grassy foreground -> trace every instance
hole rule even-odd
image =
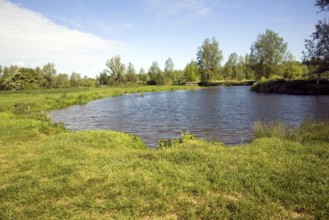
[[[300,128],[288,130],[280,124],[264,125],[257,123],[255,129],[258,138],[249,145],[233,147],[227,147],[219,143],[209,143],[186,134],[181,140],[167,147],[156,150],[147,148],[138,137],[111,131],[95,131],[69,132],[60,125],[53,124],[36,111],[48,108],[47,101],[63,96],[54,92],[47,95],[41,92],[33,96],[28,94],[16,93],[0,94],[0,103],[7,103],[0,114],[0,219],[152,219],[221,219],[225,218],[252,219],[329,219],[329,122],[313,123],[305,123]],[[83,92],[67,92],[66,97],[79,97]],[[89,93],[90,98],[95,90]]]

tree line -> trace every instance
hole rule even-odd
[[[265,34],[260,34],[255,42],[251,47],[251,52],[243,56],[239,56],[236,52],[230,54],[225,64],[221,65],[223,58],[222,50],[219,47],[219,43],[216,38],[206,39],[198,49],[196,55],[196,60],[192,60],[187,64],[183,70],[175,70],[173,60],[169,57],[165,62],[164,70],[161,70],[157,62],[154,61],[147,72],[141,67],[138,75],[132,63],[129,63],[127,67],[121,61],[120,55],[115,56],[109,59],[106,63],[107,68],[102,71],[98,77],[99,85],[137,84],[160,85],[177,83],[192,82],[202,82],[226,80],[259,80],[263,78],[285,78],[290,80],[302,77],[302,74],[308,73],[308,65],[295,60],[291,53],[287,49],[287,43],[276,33],[271,30],[266,30]]]
[[[74,72],[69,75],[61,73],[57,74],[57,70],[55,68],[55,64],[49,63],[40,68],[41,67],[32,68],[20,67],[13,65],[9,67],[4,67],[0,66],[0,90],[20,90],[41,89],[56,88],[79,87],[94,87],[97,83],[95,79],[89,78],[86,76],[82,77],[81,74]]]
[[[192,60],[181,70],[174,69],[174,63],[170,57],[165,61],[165,65],[163,71],[159,66],[158,62],[154,61],[146,72],[142,67],[138,73],[132,63],[123,64],[119,55],[113,57],[107,60],[105,64],[106,68],[93,79],[74,72],[69,75],[64,73],[57,74],[54,63],[49,63],[42,67],[32,68],[24,68],[16,66],[4,67],[0,66],[0,90],[15,90],[49,88],[84,87],[119,85],[131,84],[148,85],[156,85],[179,84],[187,82],[204,82],[226,80],[256,80],[276,78],[282,78],[290,80],[300,78],[307,75],[310,78],[328,77],[329,65],[329,22],[325,19],[320,21],[315,25],[316,30],[311,36],[311,39],[305,39],[305,49],[302,62],[296,61],[292,54],[287,50],[288,45],[278,33],[268,29],[263,33],[259,34],[255,42],[251,45],[250,52],[242,56],[234,52],[229,55],[227,61],[222,66],[223,54],[219,47],[219,43],[214,36],[210,39],[206,38],[201,46],[197,47],[196,60]],[[316,0],[315,5],[320,8],[320,12],[325,11],[329,11],[329,4],[328,0]]]

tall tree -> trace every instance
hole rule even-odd
[[[70,76],[70,86],[73,87],[77,87],[81,86],[81,82],[82,78],[81,80],[81,75],[75,72],[72,72]]]
[[[220,68],[220,64],[223,58],[222,52],[219,48],[219,44],[217,40],[213,37],[210,41],[207,37],[204,42],[203,45],[198,48],[197,55],[197,62],[201,76],[201,81],[206,82],[211,80],[213,76],[219,72]]]
[[[158,85],[163,84],[163,77],[162,72],[157,62],[155,61],[154,61],[149,69],[148,73],[150,78],[149,83],[149,84],[154,85]]]
[[[169,73],[171,74],[173,72],[174,68],[174,64],[171,58],[169,57],[165,62],[165,66],[164,71],[165,73]]]
[[[285,60],[283,63],[283,76],[285,79],[289,79],[289,81],[296,78],[300,75],[301,75],[302,71],[298,62],[294,60],[296,59],[294,57],[289,51]]]
[[[271,30],[267,29],[265,33],[259,35],[256,41],[251,47],[251,57],[256,75],[256,78],[259,79],[263,76],[267,78],[274,74],[277,67],[282,62],[287,50],[287,43],[284,42],[283,38],[279,37],[279,35]]]
[[[165,61],[164,76],[164,84],[170,84],[174,81],[173,80],[174,64],[171,58],[170,57]]]
[[[252,62],[250,54],[247,53],[244,57],[244,68],[243,72],[244,70],[245,79],[253,79],[254,77],[254,72],[252,68]]]
[[[54,77],[54,87],[57,88],[66,88],[70,86],[69,76],[66,74],[60,74],[62,73],[58,74]]]
[[[48,88],[53,87],[53,81],[57,71],[56,72],[55,65],[54,63],[48,63],[42,67],[41,71],[44,77],[45,81],[44,86]]]
[[[242,80],[246,79],[244,70],[245,70],[244,58],[241,56],[239,56],[238,61],[236,68],[236,72],[235,76],[236,74],[236,79],[241,81]]]
[[[309,75],[316,74],[317,76],[317,84],[319,84],[319,80],[321,75],[329,70],[329,24],[327,20],[319,20],[315,27],[316,31],[311,34],[311,39],[305,39],[305,44],[306,52],[302,52],[304,53],[303,61],[311,66],[311,69],[315,69],[315,71],[309,73]],[[321,11],[325,11],[325,10],[329,11],[329,0],[317,0],[315,5],[320,7]]]
[[[108,67],[111,79],[113,83],[118,83],[123,82],[123,80],[125,69],[125,65],[121,63],[121,57],[118,55],[111,58],[111,59],[106,62],[106,66]]]
[[[237,73],[238,59],[239,57],[237,53],[234,52],[230,54],[227,61],[224,66],[224,73],[223,71],[224,78],[228,80],[237,79]]]
[[[132,83],[136,83],[137,81],[136,71],[133,64],[131,63],[129,63],[127,68],[127,72],[126,76],[127,82]]]
[[[188,63],[184,69],[184,77],[186,82],[195,82],[200,80],[200,75],[197,63],[193,60],[189,63]]]
[[[105,86],[109,85],[109,79],[108,72],[107,70],[103,70],[100,74],[98,78],[97,76],[98,82],[99,80],[99,85],[101,86]]]
[[[144,68],[141,68],[138,75],[138,78],[141,84],[146,85],[149,80],[150,80],[149,75],[145,72]]]

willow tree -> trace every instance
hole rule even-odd
[[[283,38],[276,33],[271,30],[267,29],[265,33],[258,36],[258,38],[251,47],[251,57],[256,77],[257,80],[263,77],[269,78],[277,70],[278,66],[283,60],[287,51],[287,43],[284,42]]]
[[[214,36],[211,40],[207,38],[204,42],[203,45],[198,48],[197,57],[197,62],[199,69],[199,70],[201,77],[201,81],[204,82],[208,82],[218,73],[220,69],[220,64],[223,58],[222,52],[219,48],[219,44],[217,40],[216,40]]]

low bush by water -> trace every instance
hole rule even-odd
[[[328,95],[329,93],[329,81],[327,80],[321,80],[319,85],[317,85],[315,80],[297,80],[289,81],[281,79],[277,80],[269,80],[257,82],[252,85],[251,90],[256,92],[273,93],[291,94],[310,95]]]

